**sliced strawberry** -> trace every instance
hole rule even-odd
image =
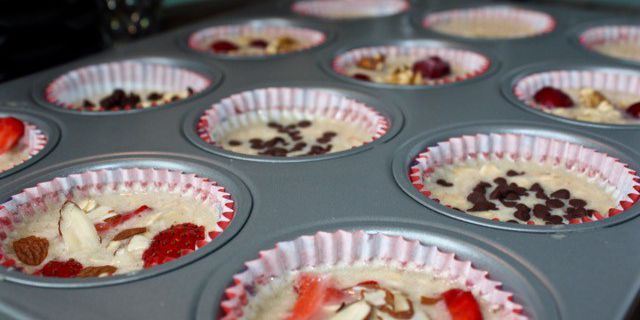
[[[640,101],[629,106],[626,110],[627,114],[628,114],[635,118],[640,119]]]
[[[144,212],[151,211],[152,209],[145,205],[143,205],[136,209],[136,210],[114,216],[109,218],[105,222],[99,223],[94,225],[98,233],[103,233],[107,231],[112,229],[117,226],[132,218],[137,216]]]
[[[227,52],[238,50],[239,48],[237,45],[232,42],[225,40],[218,40],[211,44],[211,48],[214,52],[219,53],[229,53]]]
[[[5,118],[0,118],[0,154],[4,153],[10,150],[15,147],[24,134],[25,130],[24,122],[12,117],[7,117]]]
[[[573,100],[565,93],[561,90],[551,87],[547,86],[542,88],[535,93],[534,98],[535,102],[545,107],[552,108],[568,108],[573,106],[574,104]]]
[[[458,289],[450,289],[442,294],[446,304],[452,320],[483,320],[479,305],[471,292]]]
[[[327,290],[330,286],[329,276],[306,273],[301,273],[297,280],[297,290],[298,296],[291,314],[286,320],[307,320],[312,318],[321,308],[327,298]]]
[[[65,261],[50,261],[44,265],[42,269],[36,272],[36,274],[40,274],[44,276],[66,278],[71,278],[77,276],[81,272],[83,268],[82,264],[73,259]]]
[[[147,268],[164,263],[171,260],[178,258],[196,249],[196,244],[205,238],[205,231],[203,226],[198,226],[191,223],[184,223],[182,224],[174,225],[167,229],[162,231],[154,236],[150,245],[144,252],[142,257],[144,262],[144,267]]]

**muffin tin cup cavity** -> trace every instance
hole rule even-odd
[[[293,12],[303,15],[312,16],[328,19],[347,19],[370,18],[390,16],[406,11],[409,7],[409,2],[405,0],[306,0],[293,3],[291,8]]]
[[[221,79],[213,79],[197,71],[170,63],[162,59],[131,59],[84,66],[67,72],[51,81],[44,89],[44,101],[63,109],[92,113],[107,112],[105,113],[131,112],[135,110],[144,110],[163,105],[173,104],[177,101],[182,101],[200,93],[212,86],[212,81],[217,81]],[[135,93],[145,102],[145,106],[127,104],[123,106],[111,107],[100,106],[100,100],[112,94],[117,89],[124,90],[125,94]],[[146,98],[153,93],[164,94],[164,97],[155,100]],[[83,107],[85,99],[94,103],[95,107]],[[128,103],[132,100],[124,100]]]
[[[600,26],[590,27],[579,34],[578,41],[583,47],[596,53],[616,59],[640,63],[640,25],[602,25]]]
[[[626,114],[625,110],[629,105],[640,101],[640,72],[629,69],[624,69],[600,67],[586,67],[585,66],[563,69],[527,70],[519,73],[503,86],[503,91],[507,97],[522,107],[540,114],[546,115],[551,118],[577,124],[615,128],[637,128],[640,123],[640,119],[635,119]],[[623,108],[614,107],[614,111],[621,115],[616,117],[616,121],[623,121],[629,123],[613,123],[579,120],[552,113],[553,109],[546,108],[536,103],[534,97],[537,91],[545,87],[551,87],[565,91],[569,90],[576,91],[586,88],[602,92],[606,98],[616,104],[616,95],[624,95],[626,100],[632,99]],[[574,106],[566,110],[580,107],[578,98],[573,98]],[[592,119],[596,120],[601,114],[595,114]],[[637,97],[636,101],[630,97]],[[565,108],[556,108],[561,111]],[[609,92],[614,96],[608,96]]]
[[[382,233],[370,234],[360,230],[350,232],[339,230],[331,233],[319,232],[313,235],[303,236],[291,241],[277,243],[275,248],[260,252],[260,258],[245,263],[247,270],[233,276],[233,285],[225,290],[225,299],[220,303],[223,314],[222,319],[228,320],[241,318],[245,305],[255,296],[257,287],[272,279],[280,278],[292,272],[316,268],[360,266],[408,266],[420,272],[463,285],[491,306],[501,308],[498,316],[510,319],[528,319],[522,313],[523,307],[513,301],[513,294],[501,289],[501,283],[490,279],[486,271],[476,269],[471,262],[458,259],[455,254],[443,252],[434,246],[426,246],[417,241],[411,241],[399,236],[386,235]]]
[[[157,269],[166,270],[165,263],[173,265],[186,263],[193,260],[200,250],[209,251],[209,242],[215,242],[233,222],[236,212],[236,205],[230,194],[216,182],[198,175],[174,170],[139,167],[127,168],[103,169],[84,171],[37,184],[36,186],[25,189],[0,206],[0,265],[8,269],[8,276],[18,281],[32,282],[39,285],[55,285],[59,283],[79,283],[84,285],[108,282],[113,278],[115,282],[120,282],[123,275],[136,277],[139,273],[152,273]],[[197,242],[195,250],[176,259],[177,263],[171,263],[172,259],[168,259],[145,269],[105,278],[86,278],[79,280],[44,277],[38,278],[25,274],[19,276],[22,264],[19,259],[14,259],[16,254],[7,252],[9,238],[13,230],[27,218],[47,211],[54,205],[63,201],[80,200],[114,192],[121,193],[150,192],[163,192],[192,197],[194,201],[209,201],[217,216],[214,230],[205,230],[204,239]],[[54,260],[65,261],[63,257],[49,257],[38,265],[44,265],[47,261]]]
[[[219,57],[240,58],[265,58],[303,51],[323,44],[327,40],[327,35],[320,31],[309,28],[284,24],[277,20],[256,20],[245,23],[214,26],[202,29],[191,34],[187,40],[187,44],[190,49],[200,52],[208,53]],[[214,42],[222,40],[234,42],[235,39],[240,38],[250,41],[256,39],[260,39],[270,41],[287,37],[295,40],[300,44],[295,49],[284,52],[277,52],[269,53],[257,51],[253,51],[245,53],[238,53],[234,50],[227,52],[215,52],[211,47]]]
[[[197,123],[196,133],[201,140],[221,150],[221,141],[228,133],[253,123],[266,123],[283,119],[298,121],[320,119],[326,119],[350,124],[368,136],[360,145],[352,145],[353,149],[378,140],[388,132],[390,127],[390,120],[375,109],[335,90],[316,88],[292,87],[275,87],[250,90],[235,94],[215,104],[201,115]],[[309,159],[332,155],[333,151],[319,155],[287,157],[256,156],[246,155],[255,158],[284,159],[292,159],[296,158]],[[348,150],[334,152],[337,153],[348,152]],[[234,154],[241,153],[227,151]],[[293,141],[288,144],[297,142]]]
[[[427,14],[422,21],[422,26],[427,29],[452,36],[473,39],[496,40],[504,40],[526,38],[540,35],[551,32],[555,29],[556,23],[553,17],[548,14],[542,12],[509,6],[498,5],[473,8],[461,9],[455,9]],[[482,30],[481,25],[484,23],[494,23],[496,22],[500,23],[491,30],[487,30],[490,34],[486,35],[468,34],[467,30]],[[458,23],[460,28],[456,30],[450,30]],[[491,34],[492,31],[500,33],[507,32],[503,34]],[[522,27],[525,30],[517,30]]]

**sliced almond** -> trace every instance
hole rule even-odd
[[[365,301],[374,306],[379,307],[386,304],[386,300],[385,300],[387,293],[383,290],[368,290],[363,293],[363,297]]]
[[[33,236],[29,236],[24,238],[19,239],[13,242],[12,245],[18,259],[23,263],[27,265],[36,266],[43,262],[48,255],[49,241],[44,238]]]
[[[421,304],[426,305],[433,305],[437,303],[443,299],[440,297],[433,297],[421,296]]]
[[[336,314],[330,317],[329,320],[363,320],[367,319],[371,311],[371,306],[364,301],[360,301],[350,305],[346,307]]]
[[[107,265],[103,266],[94,266],[86,267],[79,272],[81,273],[78,273],[77,277],[97,277],[101,275],[110,275],[116,272],[117,268],[113,266]]]
[[[97,203],[95,200],[91,199],[86,199],[79,201],[77,204],[79,208],[80,208],[87,213],[90,211],[91,211],[97,207]]]
[[[133,237],[133,236],[139,234],[144,233],[148,230],[147,229],[146,227],[141,227],[137,228],[132,228],[124,230],[120,232],[114,236],[113,241],[119,241]]]
[[[596,90],[589,88],[584,88],[579,91],[579,97],[580,103],[586,107],[591,108],[595,108],[602,102],[607,100],[605,96],[600,92]]]
[[[59,229],[66,247],[69,253],[85,250],[90,250],[97,249],[100,245],[100,239],[93,224],[81,209],[74,202],[66,202],[60,211]]]
[[[140,235],[136,235],[131,238],[131,239],[128,244],[126,250],[129,252],[134,252],[144,250],[148,248],[151,242],[151,240],[144,236]]]

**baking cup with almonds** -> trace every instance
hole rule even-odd
[[[510,39],[530,37],[548,33],[554,30],[556,23],[553,17],[545,13],[531,10],[508,6],[485,6],[485,7],[462,9],[457,9],[439,12],[431,13],[425,16],[422,22],[423,27],[438,32],[460,37],[471,38],[498,39]]]
[[[216,103],[201,116],[197,126],[197,134],[206,142],[233,152],[251,155],[290,157],[308,155],[318,155],[348,150],[371,142],[386,134],[390,124],[387,118],[371,107],[331,90],[309,88],[276,87],[251,90],[235,94]]]
[[[34,125],[24,121],[23,122],[25,130],[24,134],[17,144],[17,145],[3,154],[0,154],[0,172],[3,172],[15,167],[18,166],[37,154],[46,146],[48,139],[46,135],[38,128]]]
[[[123,60],[86,66],[68,72],[58,77],[48,84],[45,90],[45,100],[50,103],[66,109],[93,112],[102,112],[144,109],[166,104],[187,98],[208,88],[211,84],[211,79],[199,73],[180,67],[167,64],[141,60]],[[117,96],[116,90],[122,90],[121,94]]]
[[[368,18],[389,16],[406,11],[409,7],[408,1],[404,0],[306,0],[293,2],[292,10],[299,14],[331,19],[345,19]]]
[[[99,276],[102,270],[107,274],[121,274],[148,268],[180,258],[203,247],[216,238],[231,224],[235,214],[234,203],[229,193],[215,182],[192,174],[164,169],[138,168],[125,168],[82,172],[40,183],[17,194],[0,206],[0,265],[23,272],[46,276],[64,277]],[[73,214],[80,212],[88,217],[101,208],[101,204],[89,199],[102,196],[122,197],[123,202],[128,203],[130,195],[145,194],[152,198],[154,193],[177,195],[181,200],[191,201],[214,213],[211,223],[192,221],[191,226],[195,229],[203,227],[204,231],[192,244],[191,248],[180,248],[179,254],[169,253],[147,258],[145,246],[139,247],[144,263],[136,262],[128,266],[122,264],[121,269],[108,265],[90,265],[96,261],[102,261],[102,249],[92,250],[83,239],[94,240],[95,232],[83,232],[84,228],[94,228],[98,233],[97,247],[107,249],[113,244],[123,243],[128,250],[135,238],[129,238],[146,231],[126,225],[129,218],[143,217],[146,209],[151,216],[154,212],[153,203],[148,203],[150,208],[145,205],[129,213],[106,212],[114,215],[97,223],[82,219],[74,219]],[[147,228],[149,234],[147,242],[139,237],[135,245],[145,244],[150,248],[154,245],[155,237],[166,232],[159,229],[155,232],[152,227],[158,220],[152,217]],[[165,221],[159,228],[179,233],[174,227],[186,225]],[[60,208],[73,203],[79,209],[66,211]],[[75,232],[65,234],[64,219],[70,219],[65,223]],[[60,211],[59,217],[48,218],[45,214]],[[72,246],[80,248],[71,255],[68,251]],[[35,223],[38,225],[25,228],[24,223]],[[47,245],[38,247],[33,247],[38,243]],[[48,264],[50,274],[44,272]],[[103,241],[112,240],[103,246]],[[84,273],[77,273],[81,268]],[[193,232],[201,233],[202,229]]]
[[[333,70],[339,74],[368,83],[372,82],[390,85],[427,85],[425,86],[453,83],[477,77],[487,72],[491,65],[490,59],[479,53],[463,49],[415,44],[397,45],[357,48],[352,49],[335,57],[332,63]],[[449,72],[444,75],[430,78],[422,76],[422,72],[416,71],[414,64],[419,61],[424,61],[436,58],[440,64],[444,63],[448,65]],[[373,59],[379,65],[362,67],[363,60]],[[427,66],[427,72],[435,71],[439,67]]]
[[[622,213],[638,200],[640,191],[640,178],[627,165],[608,155],[574,143],[543,137],[518,134],[479,134],[456,137],[429,147],[416,156],[409,170],[409,177],[414,187],[424,195],[446,206],[472,215],[494,220],[531,224],[577,224],[605,219]],[[591,209],[597,206],[604,208],[599,210]]]
[[[501,319],[528,319],[522,313],[522,306],[513,301],[513,294],[501,289],[501,283],[490,279],[486,271],[476,269],[471,262],[461,260],[454,254],[440,251],[437,247],[424,245],[417,241],[408,240],[398,236],[393,236],[377,233],[370,234],[360,230],[351,232],[339,230],[331,233],[319,232],[314,235],[303,236],[291,241],[277,243],[275,248],[260,252],[259,258],[245,263],[247,270],[233,276],[233,285],[225,290],[225,297],[221,304],[223,314],[222,319],[228,320],[239,319],[252,314],[251,306],[259,301],[261,293],[272,294],[277,293],[277,287],[269,286],[300,272],[311,271],[325,271],[330,274],[336,270],[348,268],[358,268],[360,274],[366,274],[367,268],[383,267],[390,273],[401,273],[405,271],[424,273],[424,278],[441,280],[461,289],[470,291],[481,302],[482,308]]]
[[[527,75],[517,80],[512,89],[513,95],[523,104],[537,110],[567,119],[597,123],[624,125],[640,125],[640,110],[630,110],[629,108],[635,104],[640,103],[640,72],[628,69],[602,69],[551,70],[538,72]],[[546,87],[550,87],[561,90],[573,100],[573,107],[546,107],[537,103],[535,99],[536,92]],[[599,95],[597,103],[590,103],[584,99],[596,98],[595,94]],[[585,94],[585,90],[592,94]],[[639,104],[636,109],[640,109]]]
[[[589,28],[580,34],[578,40],[587,49],[615,58],[633,61],[640,62],[640,25],[606,25]]]
[[[203,29],[191,34],[188,40],[189,48],[201,52],[207,52],[215,54],[238,57],[275,55],[306,50],[324,43],[326,36],[323,32],[307,28],[288,26],[250,24],[216,26]]]

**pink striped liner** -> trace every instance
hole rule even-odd
[[[299,14],[332,19],[349,19],[373,17],[381,17],[393,15],[405,11],[409,8],[409,2],[405,0],[307,0],[294,2],[291,7],[293,11]]]
[[[572,89],[591,88],[597,90],[610,91],[640,95],[640,73],[629,69],[616,69],[608,70],[554,70],[530,74],[517,81],[513,88],[513,94],[521,101],[531,107],[538,109],[543,108],[535,102],[534,96],[537,91],[546,86],[562,89]]]
[[[297,40],[304,45],[294,51],[300,51],[317,46],[325,42],[326,38],[325,33],[311,29],[298,27],[280,26],[267,26],[250,24],[230,25],[210,27],[200,30],[190,35],[188,42],[189,47],[194,50],[204,52],[212,52],[210,47],[213,42],[219,40],[232,40],[238,37],[269,38],[268,39],[286,36]],[[232,52],[223,55],[228,55],[239,56]]]
[[[32,216],[46,211],[49,204],[76,197],[88,197],[109,192],[158,192],[162,191],[192,196],[195,201],[205,201],[210,200],[218,212],[217,230],[206,233],[204,241],[198,244],[198,249],[210,242],[222,233],[233,220],[235,213],[234,202],[226,191],[214,181],[192,174],[164,169],[134,168],[88,171],[63,177],[58,177],[50,181],[39,183],[33,187],[25,189],[20,193],[12,196],[10,200],[0,205],[0,243],[6,240],[15,225],[20,224],[25,216]],[[19,263],[4,254],[2,245],[0,245],[0,265],[10,268],[14,267],[19,270]]]
[[[39,129],[36,126],[25,121],[23,121],[25,128],[25,132],[23,136],[15,148],[26,148],[28,151],[29,157],[23,161],[16,163],[14,163],[12,167],[0,172],[3,172],[15,167],[25,162],[37,154],[46,146],[48,139],[46,135]]]
[[[495,6],[486,6],[478,8],[458,9],[450,10],[428,14],[422,21],[423,27],[428,29],[442,23],[447,23],[457,20],[475,20],[482,19],[498,21],[502,21],[506,20],[518,24],[525,24],[533,27],[534,31],[530,35],[510,37],[511,38],[517,38],[534,36],[548,33],[554,30],[556,26],[556,22],[553,17],[546,13],[537,11],[508,6],[497,5]]]
[[[416,156],[409,170],[409,178],[414,187],[424,195],[437,201],[426,187],[423,180],[439,167],[463,161],[470,158],[475,159],[498,160],[506,158],[516,160],[533,161],[554,166],[563,166],[569,170],[573,169],[577,173],[585,173],[590,177],[596,177],[601,183],[614,189],[613,194],[618,205],[607,212],[597,213],[590,217],[577,218],[569,221],[570,225],[601,220],[621,213],[632,206],[640,197],[640,179],[634,170],[629,169],[627,164],[622,163],[617,159],[583,146],[560,140],[548,138],[518,134],[493,134],[485,134],[467,135],[453,138],[429,147],[423,152]]]
[[[224,320],[234,320],[242,317],[244,308],[256,293],[256,288],[267,283],[272,279],[284,276],[291,272],[319,267],[339,267],[369,265],[387,265],[407,267],[444,279],[463,284],[477,296],[493,307],[500,307],[499,319],[528,319],[522,314],[522,306],[513,302],[513,294],[502,290],[500,282],[489,279],[488,272],[476,269],[471,262],[459,260],[453,253],[446,253],[433,246],[426,246],[415,240],[408,240],[398,236],[391,236],[380,233],[369,234],[361,230],[351,232],[339,230],[332,233],[322,232],[300,237],[292,241],[280,242],[272,249],[260,252],[258,259],[245,263],[247,270],[233,276],[233,285],[225,290],[225,298],[221,303]]]
[[[295,117],[302,114],[311,118],[318,117],[332,118],[336,120],[352,123],[364,128],[371,134],[371,139],[364,143],[369,143],[383,136],[389,129],[389,121],[373,108],[345,96],[326,90],[301,88],[279,87],[277,88],[265,88],[242,92],[226,98],[215,104],[201,116],[196,129],[198,134],[205,142],[216,145],[216,141],[224,137],[227,132],[242,126],[247,122],[288,117]]]
[[[189,70],[164,64],[133,60],[125,60],[116,62],[105,63],[87,66],[70,71],[53,80],[45,89],[45,98],[48,102],[67,109],[84,110],[82,106],[83,100],[110,95],[114,89],[122,89],[128,92],[135,91],[184,92],[190,86],[196,94],[211,86],[211,80],[205,76]]]
[[[350,50],[334,58],[332,65],[335,72],[350,77],[347,70],[356,64],[361,58],[382,55],[386,56],[387,61],[391,61],[398,58],[407,58],[413,61],[424,59],[433,56],[437,56],[451,64],[453,66],[457,66],[466,72],[461,75],[456,75],[448,76],[438,79],[429,80],[426,85],[434,85],[452,83],[469,79],[483,74],[488,70],[491,65],[491,61],[486,57],[478,53],[460,49],[425,46],[402,45],[398,46],[383,46],[358,48]]]
[[[636,42],[640,48],[640,25],[604,25],[606,26],[601,26],[590,28],[581,33],[578,39],[581,44],[588,49],[593,50],[595,46],[614,43],[627,42]],[[633,60],[640,60],[640,49],[638,55],[639,58]],[[619,58],[624,59],[624,58],[612,56],[615,58]]]

